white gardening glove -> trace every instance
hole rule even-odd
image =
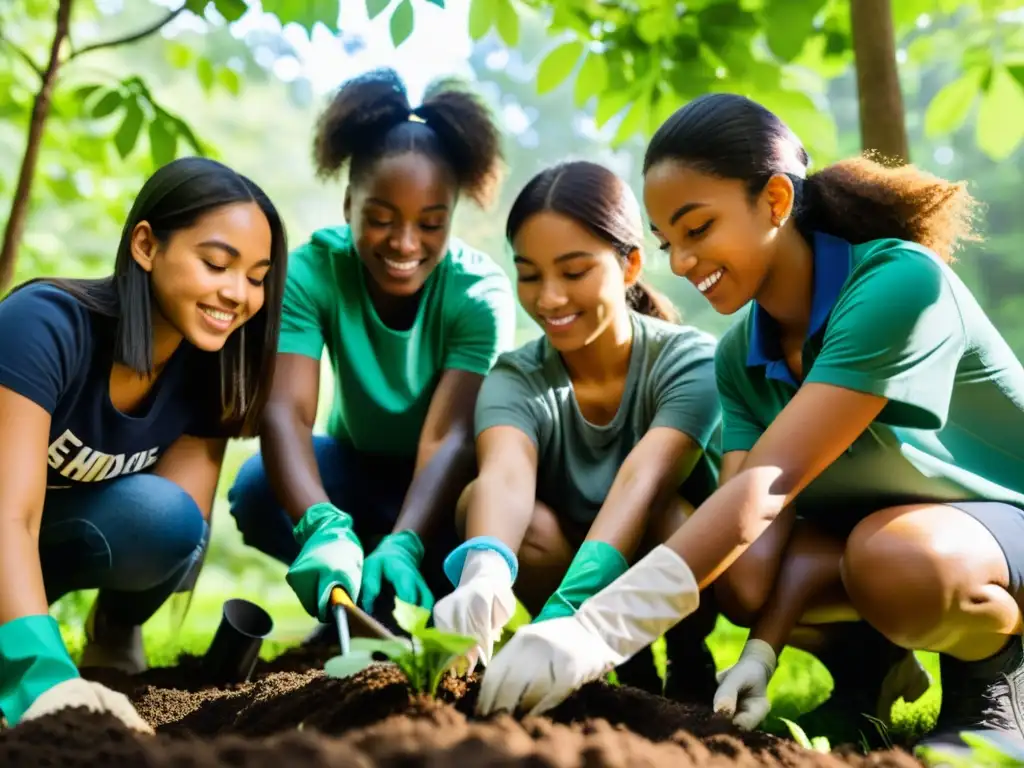
[[[735,665],[718,673],[717,680],[719,684],[713,700],[713,708],[715,712],[729,717],[734,725],[744,730],[753,730],[765,719],[771,707],[767,694],[768,685],[777,667],[777,657],[771,646],[763,641],[751,638],[745,645]]]
[[[497,552],[489,549],[476,549],[467,554],[458,587],[434,606],[433,614],[435,627],[445,632],[450,632],[477,638],[478,644],[468,655],[468,674],[473,671],[479,659],[486,666],[490,663],[495,642],[499,639],[503,628],[515,613],[516,599],[512,590],[512,576],[505,558]]]
[[[626,661],[696,609],[699,603],[699,588],[689,567],[674,551],[661,544],[602,591],[584,601],[575,615],[534,624],[519,629],[496,656],[484,675],[476,710],[483,716],[499,710],[514,712],[518,706],[531,715],[539,714],[556,706],[582,685],[597,679]]]
[[[19,722],[23,722],[59,711],[66,708],[84,707],[94,712],[105,712],[111,714],[129,728],[143,733],[152,734],[153,730],[150,725],[143,720],[127,697],[98,683],[76,677],[53,686],[37,697],[30,707],[25,711]]]

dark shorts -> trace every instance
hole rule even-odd
[[[1008,567],[1009,579],[1008,591],[1024,612],[1024,510],[1008,503],[987,501],[947,503],[947,505],[958,509],[976,520],[986,528],[1002,549]]]

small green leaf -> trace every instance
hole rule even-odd
[[[982,71],[974,68],[957,79],[947,84],[933,97],[926,110],[924,121],[925,134],[930,138],[949,134],[960,128],[967,116],[979,93]]]
[[[830,742],[828,738],[824,736],[819,736],[811,738],[811,746],[813,750],[823,754],[827,754],[831,752]]]
[[[354,676],[368,667],[374,662],[370,653],[352,651],[348,654],[333,657],[326,662],[324,669],[327,676],[342,679]]]
[[[95,83],[77,88],[74,92],[74,98],[80,102],[86,102],[90,96],[102,88],[104,87]]]
[[[576,78],[574,97],[575,105],[580,108],[593,97],[598,95],[607,87],[608,79],[608,70],[606,61],[602,53],[594,51],[589,51],[586,56]]]
[[[497,9],[497,28],[500,36],[507,46],[514,47],[518,45],[520,29],[519,18],[513,5],[511,0],[495,0]]]
[[[613,117],[625,108],[630,101],[631,95],[628,89],[621,89],[619,90],[606,90],[599,95],[597,105],[595,112],[595,122],[598,128],[602,127]]]
[[[374,19],[382,13],[390,4],[392,0],[366,0],[366,4],[367,14],[370,20]]]
[[[144,118],[144,113],[136,100],[127,102],[124,119],[115,134],[114,139],[115,146],[121,158],[126,158],[131,152],[137,142],[142,126]]]
[[[500,0],[471,0],[469,15],[469,33],[472,40],[476,41],[485,37],[497,20],[498,10],[497,5]]]
[[[214,0],[215,6],[219,14],[229,23],[236,21],[242,17],[248,9],[247,3],[243,0]]]
[[[634,100],[632,105],[622,120],[611,142],[613,148],[618,146],[637,133],[642,131],[646,128],[650,105],[650,98],[647,93],[643,93]]]
[[[350,645],[351,652],[368,653],[382,653],[393,661],[405,654],[411,654],[413,650],[412,641],[406,638],[386,639],[364,638],[352,638]]]
[[[1009,72],[1017,81],[1024,88],[1024,63],[1019,65],[1014,65],[1007,67]]]
[[[435,628],[426,628],[417,632],[417,637],[420,641],[425,652],[435,652],[447,655],[461,655],[466,654],[478,643],[474,638],[457,634],[443,632]]]
[[[766,24],[765,30],[768,44],[774,54],[785,61],[791,61],[798,56],[809,38],[813,35],[813,24],[815,17],[825,3],[825,0],[768,0],[764,13]]]
[[[812,743],[801,726],[795,722],[786,718],[778,718],[786,725],[793,738],[798,744],[806,749],[812,749]]]
[[[228,67],[224,67],[219,72],[217,78],[223,87],[234,96],[240,95],[241,89],[241,78],[238,72]]]
[[[102,118],[110,115],[122,105],[123,97],[119,90],[110,90],[94,104],[91,113],[92,118]]]
[[[411,34],[413,30],[414,20],[414,13],[411,0],[402,0],[393,13],[390,20],[390,31],[393,44],[397,49]]]
[[[424,608],[395,598],[395,607],[392,614],[399,627],[410,635],[416,637],[426,628],[431,616],[431,612]]]
[[[203,16],[210,0],[187,0],[185,6],[187,10],[199,16]]]
[[[178,42],[168,41],[165,46],[168,61],[173,67],[181,69],[190,65],[195,55],[194,50],[189,46]]]
[[[539,64],[537,72],[537,93],[542,94],[551,91],[564,81],[570,74],[584,51],[584,44],[578,40],[573,40],[562,44],[550,51]]]
[[[1004,160],[1011,155],[1024,138],[1024,90],[1003,66],[993,69],[991,81],[981,100],[976,122],[976,139],[979,147],[991,158],[997,161]]]
[[[176,155],[177,135],[173,130],[173,124],[169,123],[162,115],[158,115],[149,125],[148,131],[150,146],[150,153],[155,167],[159,168],[172,161]]]
[[[206,93],[210,92],[214,83],[215,75],[212,62],[207,58],[203,57],[197,63],[196,71],[199,81],[203,89]]]

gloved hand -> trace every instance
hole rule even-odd
[[[122,694],[111,690],[96,682],[88,681],[78,677],[57,684],[38,696],[32,704],[23,714],[21,722],[51,714],[65,708],[84,707],[94,712],[109,713],[133,730],[149,734],[154,732],[152,728],[137,712],[128,698]]]
[[[719,684],[713,700],[713,711],[726,715],[738,727],[745,730],[753,730],[762,722],[769,712],[770,704],[767,694],[768,685],[777,667],[776,654],[770,645],[760,640],[750,638],[745,645],[737,662],[731,667],[718,673],[716,678]]]
[[[153,731],[138,715],[126,697],[82,679],[63,642],[56,620],[45,613],[17,618],[0,626],[0,708],[11,727],[25,720],[69,706],[86,706],[94,710],[111,712],[128,726],[144,732]]]
[[[532,622],[536,623],[560,617],[573,615],[584,600],[598,592],[628,570],[628,563],[622,554],[610,544],[600,541],[586,540],[581,546],[570,565],[558,589],[548,600]]]
[[[513,576],[505,556],[494,549],[482,548],[468,551],[457,588],[437,603],[433,615],[435,627],[443,631],[477,638],[478,643],[468,656],[468,674],[473,671],[478,660],[486,666],[490,663],[494,644],[498,640],[505,625],[515,613],[516,599],[512,590]]]
[[[352,518],[330,503],[323,502],[310,506],[294,529],[294,534],[302,549],[287,572],[286,579],[307,612],[324,623],[331,621],[330,594],[333,588],[340,585],[355,600],[360,586],[363,561],[363,551],[360,541],[352,529]]]
[[[699,603],[699,588],[689,567],[676,553],[661,544],[603,590],[585,600],[573,616],[532,624],[520,629],[494,658],[483,678],[476,711],[483,716],[498,710],[515,711],[518,706],[535,716],[556,706],[583,684],[599,678],[626,661],[696,609]]]
[[[360,605],[365,612],[372,613],[375,600],[379,596],[384,580],[392,585],[396,596],[403,601],[430,610],[434,604],[433,595],[419,571],[425,548],[415,531],[405,530],[384,537],[374,551],[367,556],[363,566]]]

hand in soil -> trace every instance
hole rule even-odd
[[[38,696],[22,717],[21,722],[45,716],[66,708],[84,708],[97,713],[109,713],[128,727],[142,733],[153,734],[153,729],[138,713],[127,697],[100,684],[79,678],[74,678],[58,684]]]
[[[363,566],[360,606],[366,613],[371,613],[385,583],[392,587],[396,597],[404,602],[430,609],[434,606],[434,598],[419,570],[425,548],[415,531],[405,530],[384,537],[376,548],[366,559]]]
[[[768,685],[776,669],[777,660],[775,652],[768,643],[752,638],[746,644],[737,663],[717,675],[719,686],[714,697],[713,710],[730,718],[734,725],[745,730],[754,730],[769,713],[770,705],[767,693]]]
[[[437,603],[433,611],[434,625],[442,631],[473,637],[479,642],[468,658],[468,673],[473,673],[478,659],[486,666],[490,664],[494,645],[501,635],[503,629],[515,612],[516,599],[513,593],[511,573],[503,557],[492,550],[474,550],[467,555],[458,588]]]

